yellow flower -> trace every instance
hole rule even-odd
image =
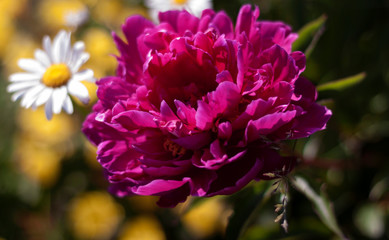
[[[15,17],[21,14],[27,5],[27,0],[0,0],[0,15],[5,15],[11,18]]]
[[[38,44],[29,36],[25,34],[17,33],[12,35],[13,28],[12,30],[3,30],[8,32],[5,34],[0,34],[0,52],[4,51],[4,64],[7,75],[14,72],[21,71],[17,64],[18,60],[22,58],[33,58],[35,49],[38,48]],[[6,45],[6,49],[3,49],[2,40],[9,32],[11,37],[8,41],[10,41]],[[3,17],[0,14],[0,19]],[[4,29],[2,26],[0,29]],[[0,25],[2,24],[0,20]]]
[[[100,0],[95,6],[92,10],[92,15],[97,21],[105,23],[111,29],[115,29],[119,27],[125,20],[129,16],[135,14],[140,14],[147,17],[147,13],[144,8],[137,6],[125,6],[124,1],[120,0]]]
[[[3,14],[0,11],[0,28],[2,32],[0,35],[0,57],[3,57],[9,44],[15,29],[13,22],[11,20],[7,15]]]
[[[128,198],[130,202],[135,208],[137,210],[145,212],[149,211],[150,212],[156,210],[158,207],[156,203],[159,197],[153,196],[141,196],[135,195],[137,196],[132,196]]]
[[[52,0],[50,1],[43,1],[39,7],[39,16],[41,20],[45,25],[53,30],[58,30],[64,27],[76,28],[87,20],[89,14],[88,9],[82,2],[75,0]]]
[[[84,154],[87,164],[91,167],[97,169],[101,169],[101,165],[98,162],[96,158],[97,156],[96,151],[97,153],[97,147],[93,145],[90,141],[86,141],[85,139],[84,144]]]
[[[123,217],[123,210],[121,206],[115,202],[115,201],[108,193],[102,192],[87,192],[72,200],[68,214],[69,223],[75,236],[81,239],[109,239],[115,232]]]
[[[121,232],[119,240],[165,240],[166,238],[163,230],[160,224],[156,218],[151,215],[144,215],[135,218],[125,224]]]
[[[203,202],[189,210],[182,218],[183,222],[186,227],[191,233],[199,238],[204,238],[209,236],[220,230],[222,226],[222,216],[224,216],[223,212],[226,210],[222,202],[219,198],[214,197],[203,201]]]
[[[86,46],[86,50],[90,55],[90,59],[85,66],[92,69],[95,73],[95,77],[100,78],[109,75],[113,74],[115,70],[117,65],[117,61],[113,55],[117,55],[116,47],[110,33],[104,30],[97,28],[91,28],[86,31],[84,35],[83,40]]]
[[[18,118],[18,124],[21,131],[31,138],[40,143],[45,144],[53,145],[62,143],[68,141],[72,140],[70,139],[78,128],[78,127],[72,117],[63,113],[54,116],[52,120],[50,121],[45,118],[44,110],[43,107],[38,107],[35,111],[30,109],[21,109]],[[61,144],[62,148],[66,144]]]
[[[15,154],[16,154],[17,165],[20,171],[26,175],[29,178],[37,182],[41,185],[47,187],[51,186],[57,179],[60,168],[61,154],[53,150],[52,148],[36,144],[32,141],[28,139],[22,137],[21,139],[17,140],[16,145],[17,146]]]

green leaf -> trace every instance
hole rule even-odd
[[[318,18],[308,23],[300,29],[298,33],[299,37],[298,38],[293,44],[293,50],[302,50],[304,47],[309,45],[309,43],[316,45],[316,42],[323,32],[325,23],[327,19],[327,15],[323,15]],[[314,46],[311,46],[307,48],[308,52],[308,56],[312,50]]]
[[[307,197],[313,204],[317,214],[323,223],[333,232],[342,239],[347,239],[341,230],[338,224],[330,201],[326,195],[325,195],[322,190],[320,195],[315,192],[304,178],[297,176],[293,177],[295,178],[291,178],[291,182],[296,189]]]
[[[360,82],[366,77],[366,73],[364,72],[358,74],[344,78],[326,83],[321,85],[317,86],[317,90],[319,91],[332,90],[342,90],[346,88],[350,87]]]
[[[269,182],[259,182],[259,189],[255,187],[251,186],[246,188],[232,197],[236,197],[234,204],[234,211],[229,220],[226,231],[226,240],[235,240],[240,239],[243,234],[246,230],[249,225],[252,221],[259,213],[260,209],[266,201],[270,198],[272,190],[273,190]]]

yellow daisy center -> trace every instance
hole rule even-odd
[[[47,68],[45,74],[43,74],[42,81],[46,86],[54,88],[60,87],[64,85],[69,81],[72,76],[72,72],[71,74],[69,67],[62,63],[58,63],[60,64],[54,64]]]
[[[174,4],[181,5],[183,5],[187,3],[189,1],[187,0],[172,0]]]
[[[60,63],[62,64],[54,64],[47,68],[45,73],[44,74],[42,80],[43,84],[44,84],[48,87],[56,88],[65,85],[70,79],[72,75],[70,70],[67,65]]]

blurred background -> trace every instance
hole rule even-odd
[[[253,183],[237,194],[206,199],[191,199],[173,209],[161,209],[156,206],[154,197],[129,197],[120,199],[110,195],[106,191],[107,185],[100,166],[95,159],[95,147],[88,143],[80,130],[82,122],[92,105],[85,106],[77,102],[75,113],[71,116],[62,114],[54,116],[52,121],[46,120],[42,109],[32,110],[19,108],[19,103],[11,102],[10,94],[6,92],[9,74],[19,71],[16,63],[19,58],[32,58],[34,50],[41,47],[41,40],[44,35],[54,36],[62,28],[74,31],[73,40],[83,40],[91,57],[85,67],[93,69],[97,78],[114,74],[116,63],[113,56],[116,50],[110,35],[111,30],[120,33],[120,26],[129,15],[138,14],[148,17],[148,9],[141,0],[0,0],[0,113],[0,240],[24,239],[31,240],[45,239],[64,240],[78,239],[165,240],[227,239],[232,237],[225,234],[229,216],[249,199],[255,197],[268,183]],[[351,86],[342,88],[321,88],[318,99],[334,111],[327,130],[315,134],[307,139],[297,140],[295,149],[301,160],[292,174],[306,177],[315,190],[321,189],[331,201],[340,227],[350,239],[389,239],[389,13],[389,0],[259,0],[255,1],[233,0],[214,0],[213,5],[216,10],[225,10],[234,20],[242,3],[258,4],[261,11],[260,19],[285,21],[297,32],[308,23],[319,19],[322,27],[312,36],[313,42],[299,42],[296,50],[306,51],[308,58],[304,75],[317,85],[362,73],[364,80]],[[294,189],[290,187],[287,214],[289,233],[285,234],[275,219],[274,205],[280,202],[276,194],[261,205],[259,211],[243,233],[241,239],[337,239],[316,214],[307,198]],[[95,102],[96,87],[85,82]]]

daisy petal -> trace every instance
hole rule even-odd
[[[69,114],[72,114],[73,112],[73,105],[71,100],[69,96],[67,94],[65,101],[63,105],[63,109]]]
[[[77,72],[82,65],[89,59],[90,55],[87,53],[82,53],[80,57],[74,62],[73,61],[73,65],[72,67],[73,73]]]
[[[53,62],[53,58],[51,52],[52,52],[51,41],[49,37],[50,36],[44,36],[42,43],[43,41],[43,47],[49,58],[50,62]]]
[[[93,81],[94,79],[93,75],[94,75],[93,71],[90,69],[87,69],[83,70],[74,74],[72,80],[77,81],[82,81],[86,80],[89,81]]]
[[[24,95],[27,91],[25,90],[21,90],[16,92],[11,96],[11,100],[14,102],[16,101]]]
[[[36,106],[39,106],[45,103],[46,102],[47,102],[51,95],[53,91],[53,89],[51,88],[45,88],[39,95],[35,102]]]
[[[60,113],[65,100],[67,95],[67,91],[66,86],[63,86],[63,87],[55,89],[52,95],[52,100],[53,104],[52,109],[53,107],[53,113],[57,114]]]
[[[32,106],[36,100],[39,95],[39,94],[44,88],[44,86],[40,84],[36,86],[27,91],[23,98],[21,102],[21,106],[28,108]]]
[[[81,83],[77,81],[70,81],[68,85],[68,90],[70,94],[76,97],[81,100],[84,104],[88,104],[89,100],[89,94],[87,88]]]
[[[34,80],[37,81],[41,79],[41,74],[31,73],[15,73],[11,75],[10,74],[9,81],[14,82],[32,81]]]
[[[52,109],[53,107],[52,108],[53,103],[52,102],[53,100],[52,99],[54,98],[50,97],[46,103],[45,106],[45,114],[47,119],[50,120],[52,119],[53,113]]]
[[[39,62],[34,59],[20,59],[18,62],[18,66],[24,70],[30,72],[34,73],[38,73],[43,74],[45,71],[45,69],[40,62]]]
[[[61,61],[61,57],[62,39],[65,37],[66,33],[64,30],[61,30],[55,37],[53,41],[52,52],[53,62],[56,63],[60,63]]]
[[[44,51],[40,49],[36,49],[34,53],[35,59],[37,59],[43,66],[47,68],[48,67],[51,65],[50,59],[47,53]]]
[[[9,85],[8,84],[7,91],[10,92],[14,92],[28,88],[29,88],[38,84],[40,83],[37,81],[27,81],[25,82],[21,82],[13,83]]]
[[[85,49],[85,44],[81,41],[79,41],[75,43],[73,47],[72,54],[72,61],[74,61],[79,58],[79,57],[81,54]]]

